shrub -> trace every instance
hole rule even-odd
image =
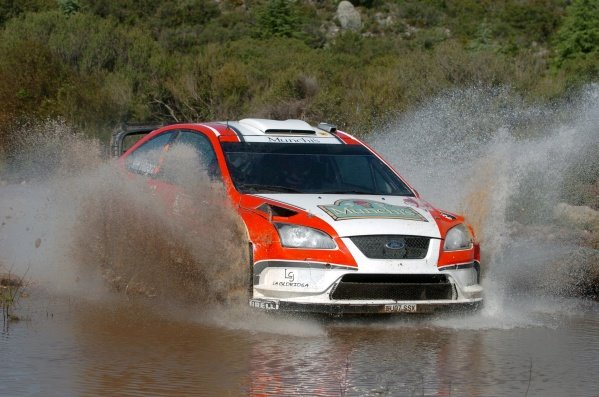
[[[0,2],[0,25],[4,24],[5,22],[26,12],[38,12],[57,8],[58,4],[55,0],[4,0]]]
[[[62,84],[68,77],[68,72],[54,54],[38,43],[31,41],[15,40],[17,41],[2,41],[0,45],[0,51],[3,55],[0,59],[0,106],[0,149],[6,149],[10,139],[10,125],[20,118],[29,118],[42,117],[53,114],[53,105]]]
[[[302,24],[301,17],[297,7],[294,1],[286,0],[268,0],[265,4],[258,8],[256,15],[256,27],[255,36],[259,38],[284,37],[301,37],[301,32],[300,28]]]
[[[567,14],[554,39],[556,54],[553,64],[559,69],[564,69],[577,80],[590,80],[599,78],[599,2],[592,0],[574,0],[567,10]]]

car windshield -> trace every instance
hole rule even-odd
[[[225,153],[227,165],[236,189],[242,193],[300,193],[389,195],[414,196],[414,194],[396,174],[366,148],[358,145],[328,144],[234,143],[221,143]]]

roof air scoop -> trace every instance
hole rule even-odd
[[[283,121],[278,120],[256,119],[243,119],[238,122],[243,126],[252,128],[264,134],[273,134],[304,135],[312,135],[316,134],[314,128],[304,121],[292,119]]]
[[[304,135],[315,134],[315,130],[302,130],[282,129],[267,129],[264,134],[291,134],[295,135],[299,134]]]
[[[333,134],[337,131],[337,126],[335,125],[323,122],[320,122],[317,127],[320,129]]]

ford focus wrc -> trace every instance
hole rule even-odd
[[[472,230],[461,216],[433,208],[377,154],[360,140],[324,122],[314,127],[301,120],[244,119],[234,122],[176,124],[157,128],[124,129],[113,137],[113,154],[120,156],[121,164],[130,172],[144,175],[159,186],[169,173],[168,152],[178,146],[193,148],[202,163],[182,166],[203,173],[213,181],[224,185],[228,200],[244,222],[251,248],[251,262],[248,267],[251,295],[249,303],[252,307],[268,310],[315,312],[336,314],[359,313],[430,312],[440,308],[477,307],[483,300],[480,282],[480,250]],[[128,135],[146,134],[129,149],[123,151],[123,142]]]

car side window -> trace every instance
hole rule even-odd
[[[182,131],[178,137],[176,143],[178,145],[186,145],[194,148],[198,155],[202,167],[207,170],[210,176],[220,176],[220,172],[215,152],[208,138],[202,134],[189,131]]]
[[[156,177],[160,170],[162,158],[167,146],[176,135],[176,131],[172,131],[157,136],[144,144],[138,148],[128,156],[125,161],[126,166],[129,171],[152,177]]]
[[[390,194],[393,190],[393,183],[389,176],[384,174],[379,168],[373,165],[373,173],[375,181],[376,186],[378,191],[384,194]]]
[[[196,183],[206,176],[211,180],[220,179],[220,171],[214,150],[208,138],[204,135],[197,132],[182,130],[174,142],[170,146],[161,168],[161,173],[159,177],[163,178],[173,183],[183,186]]]
[[[352,186],[358,189],[370,190],[374,188],[372,182],[372,176],[370,172],[370,166],[367,158],[363,156],[339,156],[337,160],[339,165],[341,181],[347,186]]]
[[[385,194],[397,194],[411,196],[413,195],[412,191],[403,183],[392,172],[388,167],[384,166],[382,162],[377,161],[372,164],[374,177],[377,188],[379,191]]]

